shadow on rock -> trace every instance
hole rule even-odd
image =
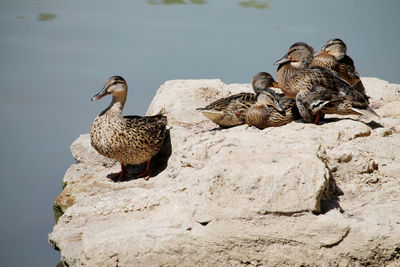
[[[339,188],[334,179],[331,170],[329,170],[329,177],[330,175],[328,188],[324,191],[321,197],[320,210],[319,214],[324,214],[328,212],[333,209],[339,209],[339,210],[342,214],[344,211],[341,207],[339,201],[339,196],[344,195],[343,191]]]
[[[169,128],[166,132],[164,143],[159,152],[159,153],[152,157],[150,164],[150,178],[156,176],[164,170],[166,169],[169,157],[171,156],[172,150],[170,134]],[[126,167],[128,171],[132,176],[133,177],[126,180],[127,181],[141,178],[143,177],[136,177],[136,175],[141,173],[145,170],[146,166],[146,162],[136,165],[126,165]]]
[[[338,199],[333,199],[335,200],[321,200],[321,214],[324,214],[330,211],[331,210],[335,209],[339,209],[339,210],[342,214],[344,211],[341,207]]]
[[[236,125],[234,126],[219,126],[214,128],[208,131],[219,131],[232,128],[239,126],[241,125]]]
[[[385,127],[381,124],[375,121],[371,121],[365,124],[368,126],[373,130],[378,128],[382,128]]]
[[[368,126],[369,127],[373,130],[378,128],[382,128],[385,127],[381,124],[373,120],[372,120],[369,122],[364,122],[364,121],[351,118],[327,118],[329,119],[324,119],[324,121],[321,121],[321,125],[322,124],[328,123],[335,122],[342,120],[349,120],[357,122],[361,122]]]
[[[319,121],[318,125],[322,125],[340,121],[343,120],[349,120],[357,122],[362,122],[373,130],[377,128],[381,128],[385,127],[381,124],[375,121],[371,120],[370,122],[366,122],[352,118],[342,117],[344,118],[325,118]],[[306,123],[304,120],[299,120],[295,122]]]

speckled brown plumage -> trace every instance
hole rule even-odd
[[[365,92],[365,89],[363,85],[357,70],[356,70],[353,59],[347,55],[347,46],[341,39],[335,38],[330,40],[315,54],[311,63],[310,62],[310,67],[317,66],[328,68],[338,73],[336,74],[347,82],[354,88],[361,91]]]
[[[287,96],[293,99],[296,99],[296,95],[302,90],[308,90],[304,85],[298,86],[307,75],[306,73],[301,73],[301,70],[307,69],[312,59],[314,53],[314,49],[310,46],[303,42],[299,42],[292,45],[286,55],[276,62],[274,64],[279,64],[277,72],[277,77],[278,83],[282,92]],[[292,60],[291,58],[295,58]]]
[[[279,64],[278,71],[278,80],[281,90],[287,95],[296,101],[297,106],[303,118],[307,121],[314,119],[304,112],[308,107],[302,103],[308,94],[316,102],[319,98],[321,103],[326,102],[323,94],[327,92],[335,100],[329,101],[330,105],[325,104],[325,108],[319,111],[324,113],[345,114],[360,114],[364,111],[377,115],[368,105],[368,97],[364,92],[354,89],[345,81],[338,76],[332,70],[320,67],[316,67],[308,68],[312,58],[312,51],[308,45],[304,43],[296,43],[290,47],[289,51],[283,58],[275,63]],[[317,85],[320,88],[324,88],[327,90],[310,90]],[[345,100],[346,104],[341,103]]]
[[[116,160],[124,164],[139,164],[144,162],[154,156],[158,152],[162,145],[165,134],[165,127],[167,120],[165,116],[160,115],[144,117],[122,117],[114,113],[112,108],[105,113],[94,120],[90,131],[91,143],[98,153],[102,155]]]
[[[372,114],[378,116],[368,105],[365,105],[365,100],[362,104],[364,105],[361,107],[357,107],[357,102],[354,101],[352,96],[342,94],[330,89],[316,85],[306,92],[301,92],[297,95],[296,102],[298,108],[300,113],[305,120],[311,122],[317,123],[319,119],[322,114],[337,114],[346,115],[350,114],[361,115],[361,114],[370,115]],[[353,91],[353,93],[359,94],[359,91]]]
[[[224,127],[228,127],[240,125],[244,123],[244,120],[238,117],[237,114],[243,114],[247,111],[250,106],[256,102],[256,95],[253,93],[239,93],[228,97],[219,99],[203,108],[198,108],[197,110],[201,111],[205,117],[209,119],[220,126]]]
[[[225,127],[230,127],[240,125],[245,123],[244,116],[241,116],[246,113],[250,106],[256,103],[257,99],[257,95],[264,89],[270,87],[278,87],[277,83],[269,73],[262,72],[257,74],[253,77],[252,82],[253,89],[255,93],[241,93],[229,96],[229,97],[219,99],[215,101],[203,108],[197,108],[196,110],[202,111],[203,115],[220,126]]]
[[[269,127],[276,127],[284,125],[289,123],[294,120],[301,119],[301,116],[298,110],[296,105],[296,101],[288,97],[283,94],[276,94],[276,99],[284,111],[280,112],[274,108],[265,104],[265,101],[259,100],[253,105],[249,109],[246,114],[245,119],[246,124],[250,126],[254,126],[260,129],[263,129]]]
[[[127,91],[127,85],[124,79],[119,76],[113,76],[108,80],[100,93],[93,97],[93,100],[97,100],[106,95],[113,94],[113,100],[109,107],[97,116],[93,122],[90,131],[91,144],[96,151],[102,155],[116,160],[123,164],[139,164],[150,160],[160,149],[163,143],[165,137],[167,121],[167,117],[162,115],[148,116],[143,117],[139,116],[122,116],[122,111],[125,103]]]

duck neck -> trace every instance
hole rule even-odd
[[[325,53],[321,53],[321,54],[313,58],[313,59],[310,65],[313,66],[321,66],[329,68],[333,68],[331,67],[337,62],[337,58],[335,56]]]
[[[126,95],[113,95],[112,101],[108,107],[100,114],[100,116],[106,113],[108,114],[106,115],[118,116],[122,116],[122,111],[124,107],[126,100]]]
[[[291,64],[288,63],[286,64],[279,65],[277,72],[277,75],[278,83],[284,87],[286,87],[286,85],[291,78],[298,72],[298,68],[291,65]]]
[[[291,62],[290,65],[296,68],[300,69],[304,69],[309,67],[311,62],[312,62],[313,57],[311,55],[305,58],[303,58],[303,60],[295,62]]]
[[[126,100],[126,95],[121,95],[123,96],[113,96],[112,101],[110,105],[110,110],[114,110],[116,112],[120,114],[122,114],[122,111],[124,107]]]

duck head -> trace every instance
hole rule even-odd
[[[338,60],[342,59],[346,54],[347,52],[347,47],[345,43],[340,39],[336,38],[326,41],[328,42],[318,51],[313,55],[316,56],[317,56],[323,53],[325,53],[335,57]]]
[[[271,89],[265,89],[261,91],[257,98],[257,103],[267,106],[271,106],[279,112],[284,112],[284,110],[276,98],[276,93]]]
[[[279,88],[279,86],[272,76],[272,75],[266,72],[260,72],[254,76],[252,80],[252,86],[255,93],[258,94],[263,90],[268,88],[273,87]]]
[[[91,98],[92,101],[98,100],[102,98],[107,95],[113,95],[113,98],[118,99],[124,100],[126,99],[127,91],[127,84],[125,80],[125,79],[120,76],[112,76],[107,80],[102,89],[102,90]]]
[[[290,64],[292,66],[296,68],[304,68],[308,66],[312,59],[314,53],[314,49],[310,46],[307,44],[303,42],[297,42],[290,47],[288,51],[281,59],[277,60],[274,64],[279,66],[278,68],[286,64]]]

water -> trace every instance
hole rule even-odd
[[[107,105],[109,100],[90,102],[90,97],[99,91],[108,77],[117,74],[126,78],[130,88],[125,114],[144,114],[158,87],[166,80],[182,79],[218,78],[227,83],[246,83],[259,71],[277,72],[272,63],[283,55],[291,44],[302,40],[319,49],[327,39],[338,37],[345,41],[361,75],[378,77],[396,83],[400,83],[398,51],[400,20],[397,13],[400,7],[400,1],[362,0],[358,1],[282,0],[261,1],[209,0],[150,0],[146,1],[112,0],[30,0],[2,0],[0,4],[0,70],[1,92],[0,102],[1,162],[2,178],[0,182],[1,221],[0,260],[1,266],[55,266],[61,256],[48,245],[47,236],[54,224],[52,203],[61,190],[61,180],[67,167],[73,162],[68,146],[79,134],[88,132],[91,121]]]

